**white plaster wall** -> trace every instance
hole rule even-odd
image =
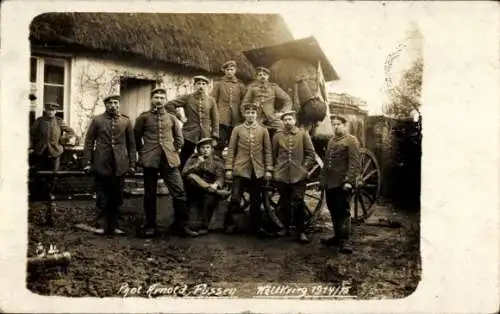
[[[77,56],[72,59],[71,66],[70,93],[70,102],[69,123],[80,137],[83,137],[85,133],[92,116],[100,114],[104,112],[104,105],[102,101],[105,96],[111,93],[120,93],[120,77],[125,76],[153,80],[157,80],[157,87],[164,87],[167,91],[167,99],[171,99],[192,92],[192,81],[190,76],[175,73],[172,69],[164,68],[145,67],[131,62],[127,62],[116,60],[110,60],[86,56]]]

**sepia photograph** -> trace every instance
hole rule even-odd
[[[384,103],[371,104],[342,78],[352,79],[330,55],[343,54],[341,44],[314,37],[294,36],[294,19],[278,14],[152,13],[77,13],[47,13],[36,16],[30,25],[30,89],[29,208],[27,288],[42,295],[111,297],[116,295],[148,297],[171,296],[200,296],[385,299],[406,297],[415,290],[420,278],[419,232],[422,117],[419,110],[423,68],[422,35],[417,24],[408,21],[386,57],[374,59],[383,71]]]
[[[374,312],[467,312],[498,307],[500,224],[498,211],[488,212],[498,204],[498,178],[492,179],[498,156],[491,141],[498,139],[498,110],[492,100],[498,88],[498,49],[486,45],[498,41],[479,12],[487,12],[487,5],[475,5],[477,15],[465,24],[459,19],[466,7],[411,3],[364,3],[348,1],[341,4],[260,1],[132,3],[45,3],[30,7],[23,0],[2,4],[2,79],[0,193],[3,209],[1,228],[0,268],[8,272],[1,285],[0,310],[53,311],[226,312]]]

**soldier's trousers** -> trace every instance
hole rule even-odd
[[[306,181],[302,181],[292,184],[283,183],[281,182],[277,183],[280,197],[280,210],[284,219],[283,223],[285,228],[289,227],[292,220],[295,224],[296,232],[301,233],[304,231],[305,210],[304,205],[304,198],[306,187]]]
[[[185,141],[179,156],[181,161],[180,169],[182,169],[189,158],[194,152],[196,147],[196,144],[191,142],[187,140],[185,140]]]
[[[206,229],[208,228],[210,221],[219,198],[215,193],[211,193],[204,189],[194,182],[188,178],[186,180],[186,186],[187,202],[190,208],[195,208],[198,212],[200,219],[200,227]]]
[[[160,175],[168,189],[173,202],[175,221],[176,224],[180,224],[184,227],[187,223],[187,217],[186,195],[182,178],[179,169],[176,167],[170,167],[164,153],[162,155],[159,168],[144,167],[144,207],[146,219],[146,228],[156,228],[157,205],[156,201],[157,197],[157,190],[158,174]]]
[[[220,124],[219,125],[219,133],[220,137],[218,143],[218,145],[221,150],[229,145],[229,141],[232,133],[233,127],[228,125]]]
[[[52,213],[56,206],[52,195],[56,178],[50,174],[45,176],[36,176],[36,188],[40,191],[40,195],[46,203],[47,208],[45,214],[45,218],[47,223],[52,224]],[[60,157],[52,157],[48,155],[48,149],[41,155],[34,155],[32,160],[33,164],[33,170],[38,171],[58,171],[60,167]]]
[[[96,175],[94,180],[97,197],[100,208],[105,219],[105,224],[104,228],[106,233],[113,233],[116,228],[118,228],[118,223],[120,212],[120,207],[123,203],[124,177],[122,176],[100,176]]]
[[[243,210],[240,203],[243,191],[247,191],[250,195],[250,226],[253,231],[256,231],[263,227],[262,222],[262,216],[263,214],[261,210],[262,199],[262,195],[264,184],[264,180],[256,178],[253,172],[251,179],[237,176],[233,177],[231,195],[231,199],[225,219],[225,226],[230,226],[234,225],[234,219],[232,214]]]
[[[345,240],[349,238],[351,229],[350,204],[351,192],[343,190],[341,186],[336,188],[328,189],[325,192],[327,206],[331,216],[333,224],[335,235],[337,238]]]

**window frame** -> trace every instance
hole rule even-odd
[[[31,92],[37,96],[38,103],[35,112],[37,117],[38,116],[42,115],[43,111],[45,93],[44,86],[50,86],[63,87],[63,102],[61,105],[62,109],[55,112],[58,113],[63,112],[63,120],[69,124],[70,107],[69,109],[70,87],[70,72],[71,58],[68,56],[53,55],[45,54],[34,54],[36,53],[30,55],[30,73],[31,71],[31,62],[32,58],[36,58],[36,63],[35,70],[36,68],[35,82],[31,82],[31,72],[30,77]],[[64,66],[64,73],[63,84],[47,83],[44,81],[46,59],[56,59],[62,61]]]

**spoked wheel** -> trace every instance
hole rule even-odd
[[[353,223],[359,223],[363,222],[372,215],[375,209],[374,205],[379,196],[381,185],[381,173],[380,168],[374,154],[365,148],[361,148],[360,157],[361,170],[356,182],[351,200],[351,215]]]

